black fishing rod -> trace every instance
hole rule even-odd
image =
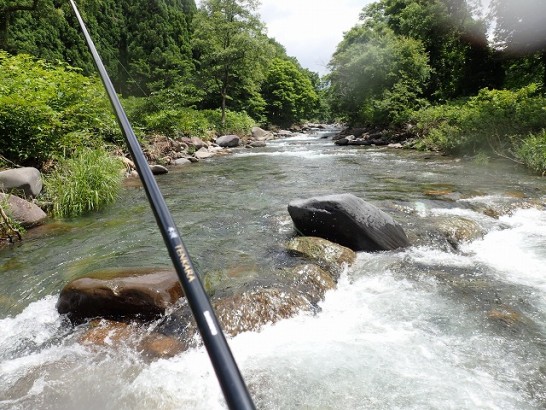
[[[254,405],[206,293],[193,265],[189,255],[148,164],[105,68],[74,1],[69,0],[79,23],[113,108],[144,188],[170,256],[177,273],[218,379],[227,404],[230,409],[255,409]]]

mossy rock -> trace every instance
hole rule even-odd
[[[287,245],[288,251],[292,254],[306,258],[316,263],[324,269],[330,272],[337,279],[346,265],[350,265],[356,260],[356,254],[353,250],[338,244],[334,243],[322,238],[307,236],[305,237],[298,237],[291,239]]]

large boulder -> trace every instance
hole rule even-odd
[[[184,295],[176,273],[171,270],[160,270],[150,269],[110,270],[97,272],[71,281],[62,290],[57,303],[57,309],[60,314],[67,314],[72,321],[79,322],[89,318],[100,317],[119,319],[134,316],[144,319],[154,318],[161,315],[179,299]]]
[[[340,194],[293,201],[288,206],[288,211],[298,232],[303,235],[321,237],[349,248],[355,251],[372,251],[391,250],[411,245],[401,226],[391,217],[376,207],[351,194]]]
[[[41,192],[43,185],[40,172],[36,168],[30,167],[26,167],[22,168],[16,168],[0,172],[0,191],[11,192],[18,194],[22,194],[27,197],[36,197]]]
[[[263,130],[262,128],[258,127],[253,127],[251,133],[252,131],[252,138],[256,140],[261,141],[269,140],[273,138],[273,134],[271,132]]]
[[[47,215],[41,208],[34,204],[14,195],[11,195],[0,193],[0,204],[8,204],[4,209],[8,215],[25,228],[29,228],[41,224],[47,219]]]
[[[216,144],[221,147],[226,148],[235,147],[239,146],[240,142],[240,138],[236,135],[223,135],[225,136],[218,137],[216,141]]]

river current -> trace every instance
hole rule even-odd
[[[222,287],[240,287],[289,263],[283,244],[295,234],[286,207],[291,200],[332,193],[352,193],[384,210],[400,222],[415,245],[400,251],[359,254],[356,263],[341,275],[337,288],[327,292],[318,312],[302,314],[228,340],[258,409],[537,409],[546,408],[546,181],[509,162],[493,160],[485,164],[437,155],[375,147],[336,147],[324,131],[270,142],[266,149],[235,149],[233,154],[174,169],[157,179],[200,274]],[[95,350],[80,344],[73,330],[54,308],[60,291],[67,281],[92,271],[113,267],[170,266],[142,188],[128,185],[117,204],[102,212],[74,220],[56,221],[29,232],[22,243],[0,250],[0,409],[225,409],[225,403],[204,348],[194,348],[170,359],[150,360],[131,348],[104,346]],[[483,230],[483,235],[452,247],[434,238],[428,227],[447,218],[471,220]]]

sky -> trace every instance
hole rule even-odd
[[[364,6],[373,2],[373,0],[262,0],[262,4],[258,11],[262,21],[266,23],[268,36],[274,38],[285,47],[289,56],[296,57],[302,66],[322,75],[327,73],[327,65],[338,44],[342,40],[344,32],[346,32],[358,22],[359,15]]]

